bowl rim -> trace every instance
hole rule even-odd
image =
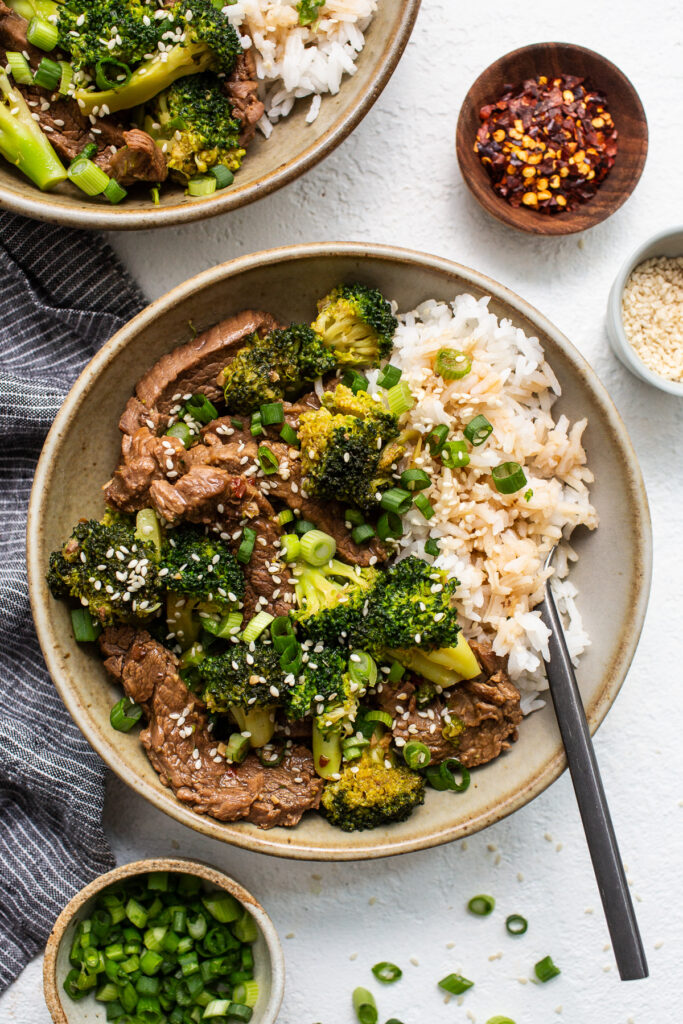
[[[607,309],[608,336],[614,351],[625,366],[637,377],[662,391],[683,398],[683,384],[666,378],[656,373],[647,366],[634,349],[629,340],[624,329],[621,308],[622,300],[627,281],[633,270],[646,259],[653,258],[657,254],[648,252],[663,242],[679,237],[683,256],[683,222],[675,227],[659,231],[648,238],[635,248],[622,264],[616,276],[609,294]]]
[[[37,466],[29,503],[27,526],[27,569],[30,601],[38,638],[50,675],[68,711],[78,726],[82,711],[78,694],[66,676],[62,677],[42,588],[44,568],[38,557],[45,486],[53,456],[92,379],[104,372],[120,351],[161,314],[218,279],[231,277],[260,266],[339,255],[358,259],[373,258],[423,266],[462,279],[510,306],[555,342],[576,371],[590,386],[624,454],[624,470],[629,476],[634,496],[640,582],[621,646],[609,669],[606,686],[586,710],[591,733],[595,732],[619,692],[635,652],[644,621],[650,589],[652,554],[651,522],[644,481],[636,455],[623,422],[606,389],[579,351],[545,316],[511,290],[483,274],[448,259],[395,246],[357,242],[316,242],[283,247],[245,255],[199,273],[150,304],[106,342],[78,377],[50,428]],[[473,833],[506,817],[545,790],[566,768],[566,760],[559,736],[557,750],[528,782],[503,802],[487,806],[476,818],[444,828],[426,829],[418,838],[370,842],[349,849],[340,838],[337,844],[322,846],[297,840],[295,828],[285,841],[271,838],[267,830],[257,835],[194,813],[149,781],[134,775],[113,746],[84,734],[87,741],[118,776],[159,809],[201,833],[248,850],[294,859],[329,861],[363,860],[391,856],[441,845]]]
[[[248,205],[297,179],[325,158],[351,134],[373,106],[390,80],[410,39],[422,0],[400,0],[402,10],[391,33],[387,38],[381,55],[360,99],[353,109],[344,108],[329,128],[321,136],[316,136],[298,156],[276,167],[252,183],[214,193],[211,197],[191,202],[180,202],[157,208],[149,207],[133,210],[124,205],[107,208],[94,205],[92,209],[56,205],[50,201],[50,193],[43,193],[36,189],[26,196],[0,183],[0,208],[44,222],[88,230],[145,230],[194,222],[225,213]]]
[[[279,937],[271,919],[263,907],[250,892],[228,875],[204,862],[190,859],[157,857],[143,859],[119,866],[97,877],[76,893],[60,913],[47,940],[44,957],[43,974],[44,997],[55,1024],[69,1024],[69,1018],[63,1009],[60,995],[61,985],[57,978],[57,961],[59,949],[67,928],[82,905],[95,895],[120,880],[155,871],[165,871],[195,875],[225,890],[247,908],[253,916],[265,941],[271,965],[271,992],[262,1016],[255,1024],[275,1024],[284,994],[285,984],[285,960]]]
[[[500,222],[511,228],[541,237],[561,237],[591,229],[610,217],[629,199],[639,182],[647,159],[649,142],[649,132],[646,114],[639,94],[632,82],[621,69],[608,58],[588,47],[565,41],[546,40],[542,42],[527,44],[502,55],[485,67],[468,88],[460,108],[456,129],[456,153],[462,177],[470,192],[484,210]],[[606,67],[619,78],[639,111],[642,122],[644,148],[634,166],[630,186],[614,197],[614,205],[608,210],[604,210],[598,215],[591,216],[590,201],[580,207],[587,222],[577,226],[571,212],[565,217],[545,217],[543,228],[531,219],[521,222],[515,219],[515,210],[491,189],[488,203],[474,190],[471,178],[463,165],[460,146],[461,126],[465,127],[465,107],[472,93],[483,77],[493,69],[523,54],[543,51],[550,46],[556,47],[590,56]]]

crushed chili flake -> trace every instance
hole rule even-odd
[[[556,214],[573,209],[592,198],[614,164],[617,151],[617,131],[606,105],[606,96],[591,87],[585,79],[569,75],[563,75],[551,80],[544,76],[526,80],[521,87],[505,86],[503,94],[497,102],[483,106],[480,111],[481,124],[474,147],[491,178],[494,190],[514,207],[524,206],[545,214]]]

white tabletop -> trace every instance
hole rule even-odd
[[[201,857],[233,875],[262,899],[282,937],[289,972],[281,1024],[353,1024],[350,993],[358,983],[374,988],[380,1008],[380,1024],[393,1015],[408,1024],[482,1023],[499,1013],[521,1024],[680,1024],[682,967],[683,747],[681,740],[681,609],[683,605],[682,461],[675,449],[683,427],[683,402],[636,380],[611,354],[604,331],[604,311],[611,281],[630,250],[655,231],[683,222],[682,184],[683,20],[677,0],[595,0],[590,4],[459,3],[454,0],[424,0],[414,36],[389,86],[363,123],[339,149],[304,179],[242,211],[179,229],[112,236],[111,241],[152,299],[203,268],[251,251],[301,241],[341,239],[386,242],[432,251],[481,270],[517,291],[553,320],[584,353],[605,383],[628,426],[647,482],[655,537],[654,582],[645,630],[626,684],[595,741],[652,973],[648,982],[619,982],[570,782],[566,775],[524,810],[467,841],[387,861],[331,865],[282,861],[240,851],[199,836],[156,811],[112,779],[105,822],[118,862],[167,853]],[[600,50],[633,79],[648,113],[650,157],[635,195],[611,219],[582,236],[544,240],[511,231],[495,223],[472,200],[460,177],[454,153],[455,124],[461,100],[476,75],[498,56],[522,44],[549,39],[569,40]],[[0,1000],[0,1022],[49,1024],[36,960]],[[476,982],[461,1002],[445,1005],[436,981],[455,969]],[[402,982],[383,989],[371,978],[370,965],[386,958],[404,967]],[[465,911],[466,899],[479,892],[494,894],[499,905],[493,918],[475,919]],[[563,973],[545,986],[527,982],[536,960],[551,954]],[[528,917],[530,930],[519,940],[506,935],[503,918],[513,911]]]

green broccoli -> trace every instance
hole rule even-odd
[[[260,747],[269,742],[273,735],[275,719],[274,708],[281,700],[280,692],[284,688],[283,673],[280,667],[280,655],[271,643],[260,641],[249,644],[234,643],[224,653],[203,657],[196,669],[202,688],[202,696],[210,711],[218,713],[230,712],[242,732],[249,732],[251,747]]]
[[[222,165],[233,171],[238,170],[245,152],[238,142],[242,124],[233,115],[233,106],[221,89],[221,84],[214,74],[208,72],[180,79],[153,99],[149,104],[145,127],[163,149],[170,174],[182,183],[216,165]]]
[[[323,714],[327,709],[331,709],[334,702],[343,695],[348,686],[346,678],[348,654],[331,647],[315,646],[307,645],[304,655],[305,659],[302,670],[296,681],[282,689],[283,707],[287,718],[296,719]]]
[[[335,359],[308,325],[293,324],[287,328],[273,331],[262,338],[257,334],[252,335],[246,346],[240,349],[222,374],[226,404],[231,412],[249,413],[265,402],[276,401],[299,394],[306,385],[335,369]]]
[[[244,576],[241,566],[226,544],[215,535],[206,533],[202,527],[184,523],[167,532],[160,564],[160,573],[168,590],[191,597],[216,607],[222,615],[237,608],[244,595]]]
[[[296,564],[291,567],[296,580],[295,587],[298,609],[293,616],[309,639],[322,643],[327,647],[364,647],[363,641],[367,632],[364,623],[369,597],[373,593],[380,575],[377,569],[353,567],[334,559],[322,567],[316,568]]]
[[[154,545],[142,540],[136,532],[135,520],[131,517],[108,512],[100,523],[93,520],[78,522],[65,546],[50,555],[47,583],[54,597],[74,597],[87,607],[95,620],[104,626],[147,619],[157,614],[161,606],[163,587],[156,562],[158,554]]]
[[[116,61],[127,65],[136,64],[158,53],[165,34],[176,29],[176,20],[172,9],[168,10],[163,18],[157,18],[153,7],[141,0],[65,0],[56,5],[57,24],[59,31],[59,45],[70,54],[75,69],[95,69],[99,62],[104,62],[104,70],[116,71]]]
[[[332,825],[348,832],[365,830],[406,820],[415,808],[424,802],[425,792],[425,781],[421,775],[402,764],[394,764],[394,756],[382,751],[379,758],[372,749],[365,751],[360,759],[344,765],[337,780],[329,782],[324,789],[321,802],[321,809]],[[388,768],[384,762],[387,757],[393,763]]]
[[[371,603],[370,615],[372,626],[381,637],[383,648],[409,648],[414,646],[424,649],[435,649],[454,645],[460,630],[455,603],[458,581],[416,556],[412,555],[391,565],[386,571]]]
[[[393,484],[392,469],[404,454],[404,447],[394,441],[399,432],[396,416],[385,410],[382,404],[363,391],[354,394],[347,386],[339,384],[334,391],[323,394],[321,408],[302,414],[300,418],[301,465],[304,488],[309,495],[328,500],[337,500],[369,512],[378,509],[378,496]]]
[[[0,152],[5,159],[15,166],[42,190],[50,190],[67,178],[66,171],[49,141],[37,122],[18,88],[12,85],[4,70],[0,68]]]
[[[391,307],[378,290],[359,284],[339,286],[318,303],[319,315],[311,326],[322,338],[325,344],[333,350],[337,364],[352,366],[374,366],[389,355],[393,346],[393,339],[398,323],[391,311]]]

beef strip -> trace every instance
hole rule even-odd
[[[522,718],[519,692],[505,672],[505,659],[498,658],[487,645],[475,642],[472,646],[483,669],[482,674],[473,679],[464,681],[446,690],[426,708],[418,710],[414,695],[420,680],[408,680],[393,688],[384,686],[379,698],[381,707],[394,717],[393,736],[405,742],[415,740],[424,743],[430,750],[433,763],[439,763],[449,756],[457,757],[464,766],[471,767],[488,762],[505,750],[517,739],[517,726]],[[442,731],[447,722],[443,715],[462,721],[464,730],[452,740],[445,738]]]
[[[186,451],[180,438],[155,435],[148,427],[143,426],[132,435],[124,434],[122,441],[122,455],[121,460],[112,478],[104,487],[106,503],[120,511],[132,513],[150,505],[150,487],[155,480],[166,479],[171,473],[173,479],[183,473]]]
[[[248,820],[262,828],[296,825],[306,811],[318,807],[323,786],[322,780],[315,774],[311,752],[301,746],[289,747],[282,764],[276,768],[263,768],[252,753],[240,765],[228,765],[217,753],[216,742],[209,731],[206,709],[202,701],[188,689],[179,676],[177,658],[146,632],[125,626],[109,628],[99,637],[107,671],[122,683],[125,693],[142,704],[148,723],[139,736],[163,785],[171,787],[178,799],[196,811],[224,821]]]
[[[238,57],[235,67],[223,86],[224,93],[229,97],[233,106],[233,115],[241,122],[242,128],[239,139],[240,144],[244,149],[252,140],[256,130],[256,124],[263,115],[265,109],[264,105],[258,98],[258,84],[256,77],[255,61],[250,50],[246,50]]]

